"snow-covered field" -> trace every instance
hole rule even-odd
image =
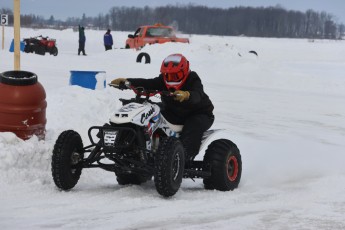
[[[21,38],[41,35],[56,38],[59,54],[55,57],[21,53],[21,69],[36,73],[47,94],[47,133],[45,141],[40,141],[35,137],[24,141],[9,133],[0,133],[0,229],[244,229],[345,229],[345,41],[290,39],[205,36],[189,35],[190,44],[169,44],[148,46],[141,50],[151,55],[151,64],[135,63],[139,51],[120,49],[105,52],[102,42],[104,31],[87,31],[86,56],[77,56],[78,34],[71,31],[21,29]],[[85,169],[78,184],[70,192],[61,192],[55,187],[50,170],[52,148],[59,134],[65,129],[74,129],[82,135],[84,144],[88,144],[87,131],[91,125],[104,125],[114,110],[120,106],[118,98],[133,96],[132,92],[109,88],[94,90],[69,85],[70,70],[89,70],[106,71],[107,82],[117,77],[139,77],[150,78],[158,75],[161,62],[166,55],[177,52],[183,54],[191,61],[191,68],[197,72],[202,79],[206,91],[214,103],[216,120],[212,128],[227,129],[227,137],[237,144],[242,154],[243,172],[239,188],[231,192],[205,191],[201,180],[185,179],[178,193],[170,199],[161,198],[156,191],[152,181],[140,186],[118,186],[114,174],[100,169]],[[0,72],[13,70],[13,53],[8,52],[13,34],[12,27],[5,27],[5,49],[0,51]],[[113,35],[117,49],[123,46],[128,33],[114,31]],[[248,51],[258,52],[258,57]]]

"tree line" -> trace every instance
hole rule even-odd
[[[118,31],[134,31],[138,26],[146,24],[154,24],[158,22],[167,25],[171,25],[179,31],[189,34],[202,34],[236,36],[275,37],[300,38],[327,38],[334,39],[339,38],[345,34],[345,25],[336,23],[333,15],[326,12],[317,12],[313,10],[308,10],[304,12],[291,10],[287,10],[279,6],[271,7],[237,7],[225,9],[223,8],[211,8],[203,6],[199,6],[191,5],[170,5],[152,8],[147,6],[142,8],[136,7],[114,7],[110,8],[109,12],[104,14],[100,13],[97,17],[89,17],[84,14],[80,17],[71,17],[64,20],[55,20],[53,15],[48,19],[33,14],[27,15],[21,15],[21,25],[25,27],[53,27],[60,28],[73,27],[80,25],[101,29],[110,29]],[[13,22],[13,13],[8,9],[0,9],[1,14],[9,14],[9,23]]]

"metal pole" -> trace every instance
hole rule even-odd
[[[14,70],[20,70],[20,0],[14,0]]]

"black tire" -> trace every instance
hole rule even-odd
[[[155,155],[155,163],[154,182],[157,190],[159,194],[165,197],[169,197],[174,195],[179,189],[182,182],[183,175],[184,171],[185,159],[184,149],[181,142],[177,138],[173,137],[169,137],[162,140],[159,146],[158,150]]]
[[[30,45],[30,50],[29,48],[30,53],[35,53],[36,50],[38,46],[36,45]]]
[[[119,173],[114,175],[116,175],[116,178],[119,185],[125,185],[132,184],[139,185],[146,182],[148,180],[153,176],[139,175],[141,174],[139,174]],[[137,135],[137,141],[136,143],[137,145],[142,147],[143,149],[146,146],[144,134],[142,132],[138,132]]]
[[[30,45],[25,45],[24,48],[24,52],[26,53],[30,53],[31,52],[31,48]]]
[[[43,46],[39,46],[41,45],[37,46],[35,50],[35,54],[44,55],[45,55],[45,47]]]
[[[145,57],[145,64],[147,64],[151,62],[151,60],[149,54],[145,53],[146,52],[142,52],[138,54],[136,61],[137,63],[141,63],[143,57]]]
[[[82,160],[84,156],[82,139],[78,133],[72,130],[68,130],[61,133],[58,138],[54,146],[51,166],[53,179],[57,187],[63,190],[68,190],[74,187],[77,183],[80,177],[83,168],[72,168],[72,166],[78,164]]]
[[[24,52],[27,53],[33,53],[34,47],[33,45],[28,44],[24,46]]]
[[[256,55],[257,56],[258,56],[257,52],[252,50],[253,51],[249,51],[249,53],[252,53]]]
[[[240,152],[238,148],[234,143],[229,140],[225,139],[220,139],[214,141],[209,145],[204,157],[204,170],[211,170],[211,177],[203,179],[205,189],[214,189],[222,191],[226,191],[233,190],[238,187],[241,178],[242,168],[242,164]]]
[[[57,46],[56,48],[55,46],[51,48],[50,54],[54,56],[57,56],[58,55],[58,51]]]

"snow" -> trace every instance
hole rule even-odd
[[[190,38],[190,44],[173,43],[143,47],[142,52],[147,52],[151,57],[151,64],[135,63],[139,51],[122,49],[128,32],[112,32],[117,49],[105,52],[102,42],[104,31],[87,30],[86,56],[77,56],[78,34],[72,31],[21,29],[21,39],[41,35],[57,39],[58,57],[21,53],[21,69],[36,73],[47,94],[47,132],[45,140],[39,140],[35,136],[25,142],[11,133],[0,133],[0,229],[215,229],[345,229],[345,151],[345,41],[294,39],[203,36],[195,35],[181,35]],[[101,86],[106,78],[106,83],[117,77],[138,77],[149,78],[157,76],[163,57],[176,52],[182,53],[191,61],[191,67],[202,79],[206,91],[214,103],[216,121],[211,129],[227,129],[226,137],[237,144],[241,152],[243,164],[242,178],[238,189],[231,192],[210,191],[204,190],[202,180],[184,179],[181,188],[174,197],[167,199],[158,195],[152,181],[139,186],[118,186],[114,174],[100,169],[84,169],[77,186],[69,192],[59,191],[54,185],[50,169],[52,150],[57,137],[64,130],[73,129],[82,135],[84,145],[88,144],[87,131],[89,126],[105,124],[114,110],[120,107],[119,97],[130,98],[134,93]],[[95,90],[69,85],[70,70],[97,71],[106,71],[97,77],[102,84]],[[0,72],[13,70],[13,53],[8,52],[13,35],[13,28],[5,27],[5,49],[0,51]],[[258,56],[251,54],[251,50],[257,51]]]

